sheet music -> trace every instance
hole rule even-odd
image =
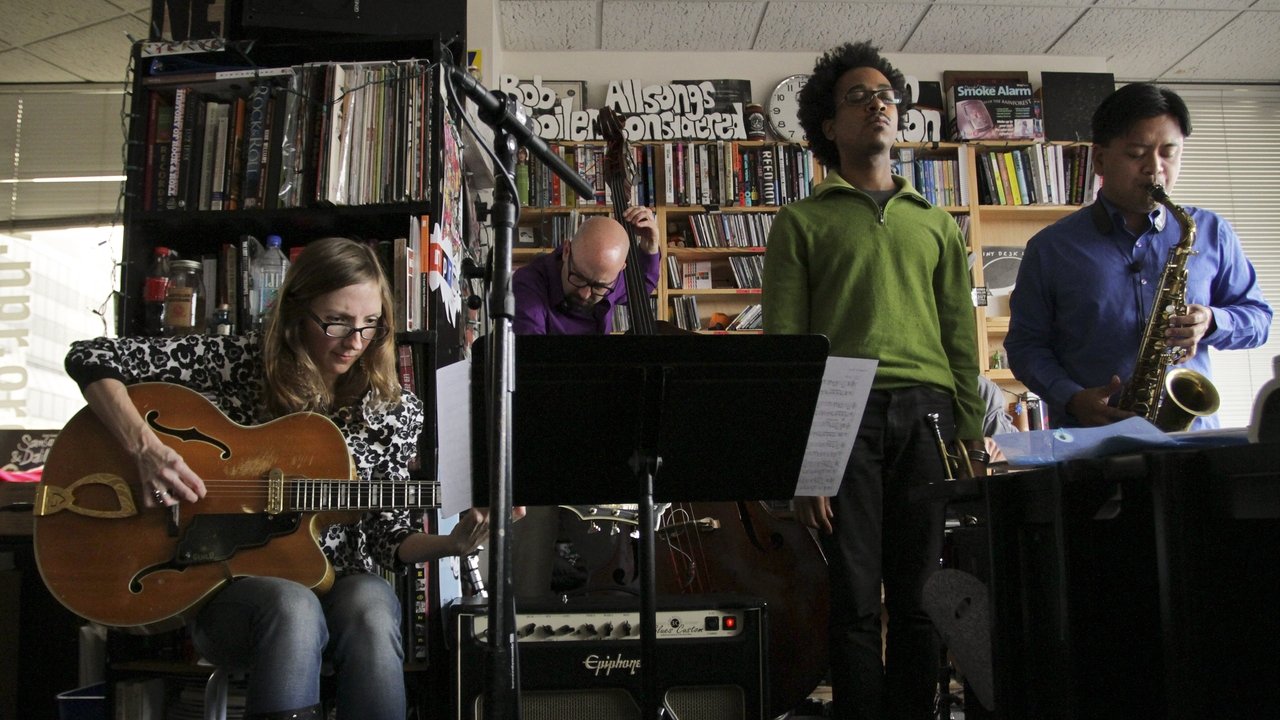
[[[471,505],[472,468],[471,463],[471,417],[470,384],[471,360],[467,359],[439,368],[436,372],[436,401],[438,454],[441,500],[440,517],[450,517],[468,509]]]
[[[806,448],[795,492],[796,496],[835,496],[839,489],[874,377],[878,360],[828,356]]]

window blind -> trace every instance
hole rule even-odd
[[[122,120],[124,90],[118,85],[57,84],[34,86],[0,86],[0,150],[6,152],[0,162],[0,221],[16,228],[63,218],[81,218],[114,214],[122,186],[119,181],[93,181],[88,179],[123,175],[124,130]],[[64,178],[85,178],[69,182]]]
[[[1184,150],[1180,177],[1171,194],[1177,203],[1211,209],[1228,219],[1236,230],[1245,253],[1255,267],[1262,292],[1273,308],[1280,306],[1280,172],[1280,88],[1269,86],[1172,86],[1186,102],[1191,113],[1192,132]],[[1253,402],[1259,387],[1273,376],[1271,359],[1280,353],[1280,343],[1274,319],[1268,343],[1254,350],[1211,351],[1213,379],[1223,398],[1219,416],[1223,427],[1243,427],[1249,423]]]

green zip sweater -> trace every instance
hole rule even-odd
[[[959,439],[980,439],[985,408],[977,390],[978,363],[966,249],[960,229],[950,214],[929,204],[904,178],[893,176],[898,189],[881,210],[869,195],[851,185],[832,170],[809,197],[780,209],[769,235],[763,274],[763,321],[766,334],[823,334],[830,340],[831,355],[878,359],[873,388],[888,390],[916,385],[932,386],[953,394]]]

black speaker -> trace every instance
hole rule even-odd
[[[521,708],[523,720],[640,720],[646,668],[641,668],[638,600],[624,597],[593,597],[541,604],[521,603],[517,616]],[[766,610],[761,600],[727,595],[696,595],[659,598],[657,614],[657,686],[665,704],[676,717],[703,720],[764,720],[767,707]],[[484,717],[485,680],[487,669],[487,606],[454,603],[446,608],[446,644],[450,652],[451,719],[478,720]]]
[[[243,0],[242,23],[245,36],[261,36],[266,28],[287,28],[296,30],[377,36],[418,36],[437,35],[446,42],[455,37],[466,38],[466,0],[444,0],[433,2],[418,0]]]

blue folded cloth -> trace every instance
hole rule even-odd
[[[1144,418],[1134,417],[1107,426],[1083,428],[1067,428],[998,434],[993,437],[1011,466],[1042,465],[1076,459],[1104,457],[1162,447],[1184,447],[1188,448],[1213,447],[1248,443],[1246,429],[1231,429],[1176,433],[1165,433]]]

